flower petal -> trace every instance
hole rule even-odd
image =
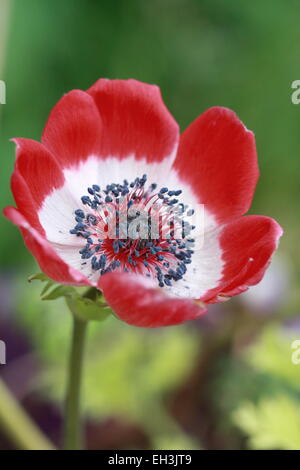
[[[11,184],[12,190],[17,206],[30,224],[34,228],[49,241],[65,244],[69,244],[74,241],[74,236],[70,235],[69,231],[74,224],[74,211],[77,205],[76,198],[66,186],[65,182],[65,177],[60,167],[50,152],[41,144],[35,141],[26,139],[14,139],[17,145],[17,158],[14,172],[12,177]],[[75,240],[75,246],[79,242]]]
[[[87,91],[94,99],[99,110],[103,124],[103,134],[101,155],[117,157],[121,159],[134,155],[136,159],[145,159],[149,162],[158,162],[166,157],[170,157],[170,164],[174,157],[177,147],[179,136],[178,125],[165,106],[158,87],[133,80],[114,80],[100,79]]]
[[[98,286],[103,292],[105,299],[120,319],[130,324],[141,327],[156,327],[173,325],[182,323],[188,320],[198,318],[206,312],[206,308],[201,304],[189,299],[181,299],[168,296],[163,290],[159,288],[155,282],[147,278],[137,275],[126,273],[107,273],[99,279]]]
[[[17,206],[24,215],[32,227],[38,231],[41,235],[45,235],[45,231],[41,224],[37,213],[38,207],[32,196],[28,186],[24,179],[18,171],[14,171],[11,178],[11,189]]]
[[[17,153],[17,158],[15,166],[15,172],[19,174],[26,183],[37,209],[40,208],[47,195],[51,194],[53,190],[61,187],[64,183],[64,176],[59,166],[49,151],[40,143],[30,139],[22,139],[18,138],[13,140],[17,146],[16,155]],[[15,199],[19,198],[17,188],[14,193]]]
[[[177,156],[174,165],[182,180],[191,185],[200,202],[216,217],[218,222],[222,223],[243,214],[249,209],[258,177],[258,168],[254,134],[246,129],[234,112],[228,109],[219,107],[214,107],[209,109],[201,115],[186,129],[181,138]]]
[[[90,281],[78,271],[67,264],[59,257],[47,241],[31,226],[22,214],[22,213],[13,207],[6,207],[4,210],[4,215],[16,225],[18,226],[23,236],[25,244],[29,250],[35,257],[42,271],[49,277],[55,281],[63,284],[80,286],[87,285],[91,285]]]
[[[252,215],[239,218],[228,224],[223,228],[219,236],[221,250],[223,251],[222,257],[224,262],[222,276],[217,287],[209,290],[206,294],[201,297],[201,300],[207,302],[220,302],[247,290],[249,286],[257,284],[262,278],[269,264],[272,254],[276,249],[283,230],[276,221],[269,217]]]
[[[48,121],[43,132],[42,142],[55,156],[57,160],[62,167],[67,167],[74,166],[92,155],[99,155],[101,142],[101,121],[100,116],[94,101],[88,93],[80,90],[73,90],[64,96],[51,111]]]

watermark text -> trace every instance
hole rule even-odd
[[[298,339],[296,340],[294,340],[291,344],[291,348],[295,350],[292,354],[291,357],[292,363],[295,365],[299,365],[300,363],[300,340]]]
[[[6,85],[4,81],[2,80],[0,80],[0,104],[6,104]]]
[[[6,345],[4,341],[0,340],[0,365],[5,365],[6,363]]]

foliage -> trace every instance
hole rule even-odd
[[[290,360],[292,352],[291,345],[293,339],[297,338],[297,329],[288,329],[276,324],[266,329],[260,336],[259,340],[247,351],[246,358],[248,364],[252,366],[258,375],[263,374],[273,386],[266,389],[259,388],[261,397],[253,402],[241,401],[233,413],[233,421],[248,437],[249,446],[254,449],[300,449],[300,410],[299,406],[300,392],[300,368]],[[259,382],[255,381],[256,387]]]
[[[299,450],[300,446],[300,415],[299,402],[285,395],[279,395],[277,397],[260,401],[258,405],[247,402],[242,404],[236,411],[233,416],[235,422],[245,433],[249,437],[248,441],[251,449],[270,449]]]
[[[184,326],[156,330],[135,328],[125,324],[111,316],[100,324],[92,322],[89,327],[88,349],[85,362],[84,399],[86,411],[93,419],[117,416],[145,424],[150,433],[155,434],[157,439],[165,442],[167,433],[169,445],[180,440],[184,446],[191,446],[190,441],[163,410],[161,401],[185,380],[191,370],[199,347],[198,337],[188,327]],[[59,403],[63,400],[70,328],[70,315],[61,297],[54,302],[41,302],[39,298],[40,287],[36,282],[26,286],[20,279],[18,291],[22,291],[19,301],[19,313],[18,320],[25,328],[33,344],[33,348],[41,361],[40,373],[32,387],[39,390]]]

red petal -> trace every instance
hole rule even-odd
[[[99,109],[103,124],[102,155],[123,158],[133,154],[137,159],[146,158],[148,162],[159,161],[176,150],[179,136],[178,126],[164,104],[158,87],[133,80],[113,80],[99,79],[88,91],[94,99]]]
[[[56,105],[51,112],[43,133],[42,140],[43,144],[52,152],[63,167],[69,167],[77,164],[91,155],[99,155],[101,138],[101,120],[96,106],[92,98],[88,93],[78,90],[73,90],[64,96]]]
[[[24,179],[18,171],[14,171],[11,180],[11,189],[17,206],[33,228],[37,230],[41,235],[45,235],[45,231],[41,225],[37,213],[38,207],[32,196],[27,184]]]
[[[235,216],[243,215],[249,209],[258,177],[258,171],[255,141],[253,133],[247,130],[234,112],[226,108],[214,107],[209,109],[197,118],[186,130],[182,135],[176,160],[174,166],[178,171],[182,180],[191,185],[199,199],[199,203],[204,204],[208,210],[214,214],[219,222],[223,222]]]
[[[207,292],[200,300],[207,302],[219,302],[227,298],[238,294],[248,289],[248,287],[257,284],[262,278],[269,264],[272,254],[276,249],[283,230],[276,221],[268,217],[251,215],[239,218],[225,226],[220,235],[220,244],[223,254],[224,266],[221,279],[218,287]]]
[[[64,183],[64,177],[60,168],[54,158],[42,144],[33,140],[27,139],[19,139],[12,139],[17,145],[17,158],[15,168],[15,172],[19,174],[26,183],[38,210],[40,208],[46,196],[50,194],[55,189],[61,187]],[[14,193],[17,203],[20,202],[21,194],[17,195],[17,189]]]
[[[55,281],[63,284],[80,286],[81,285],[91,285],[90,281],[78,271],[66,264],[56,253],[45,238],[44,238],[33,228],[19,211],[13,207],[6,207],[4,210],[4,215],[16,225],[19,227],[24,239],[25,244],[34,256],[36,259],[42,271],[49,277]]]
[[[190,299],[185,299],[170,297],[152,281],[146,278],[132,274],[115,272],[117,273],[108,273],[100,277],[98,287],[102,290],[106,300],[120,319],[130,324],[141,327],[156,327],[173,325],[182,323],[199,317],[206,313],[205,307]]]

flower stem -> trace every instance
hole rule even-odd
[[[19,449],[26,450],[54,450],[54,446],[40,430],[22,408],[16,399],[12,395],[3,381],[0,378],[0,423],[1,427],[12,441],[14,442]]]
[[[87,322],[80,320],[73,315],[73,329],[69,365],[69,373],[66,398],[65,419],[65,425],[64,448],[67,450],[75,450],[83,448],[82,437],[82,433],[80,417],[80,402],[81,384],[83,360],[85,337],[86,336]]]

